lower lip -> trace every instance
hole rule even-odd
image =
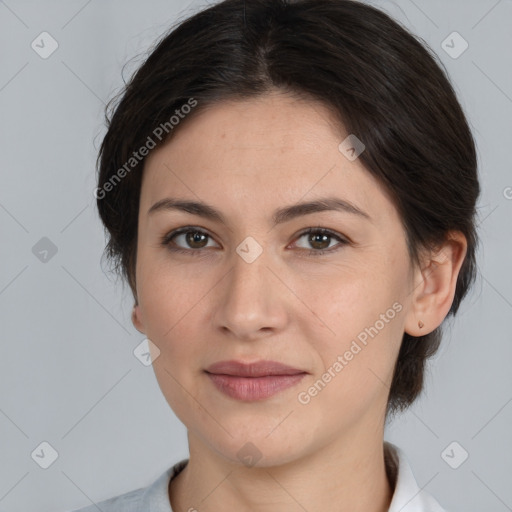
[[[297,384],[306,374],[304,373],[292,375],[278,375],[259,377],[244,377],[221,374],[215,374],[207,373],[208,376],[220,391],[232,398],[240,400],[252,401],[266,399],[280,392]]]

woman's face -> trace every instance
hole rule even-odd
[[[212,451],[238,463],[247,453],[264,466],[292,461],[336,443],[366,443],[377,438],[381,444],[386,402],[413,290],[404,230],[395,207],[377,181],[363,167],[359,159],[349,159],[338,147],[348,135],[339,133],[324,106],[283,95],[271,94],[254,100],[219,104],[186,121],[169,143],[152,151],[146,160],[140,199],[136,276],[137,295],[136,324],[161,352],[153,363],[159,386],[172,409],[188,429],[191,451]],[[214,362],[234,360],[250,363],[262,360],[277,361],[305,372],[294,385],[263,399],[233,397],[222,392],[205,371]],[[363,213],[341,208],[292,210],[274,220],[275,213],[298,204],[328,199],[348,202]],[[153,204],[167,198],[210,205],[222,219],[199,214],[203,209],[160,208],[148,213]],[[178,234],[165,245],[162,240],[177,228],[189,228],[189,232]],[[302,234],[307,228],[326,229],[329,233]]]

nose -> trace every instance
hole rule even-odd
[[[222,330],[223,334],[230,333],[233,338],[248,340],[257,339],[280,331],[285,328],[288,320],[287,303],[290,299],[291,293],[277,276],[279,272],[272,266],[264,251],[256,260],[249,263],[235,252],[233,259],[233,267],[219,284],[219,293],[215,298],[216,310],[214,316],[215,328]]]

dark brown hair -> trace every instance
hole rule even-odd
[[[327,105],[349,134],[355,135],[367,146],[359,157],[366,168],[388,191],[402,219],[411,261],[419,266],[421,250],[438,246],[452,229],[464,233],[468,243],[466,256],[457,280],[455,296],[448,315],[454,315],[476,276],[476,247],[478,242],[475,223],[476,202],[480,192],[475,144],[467,121],[442,64],[424,41],[413,35],[382,11],[357,1],[343,0],[224,0],[192,16],[171,29],[154,47],[145,61],[106,110],[107,131],[98,154],[98,173],[97,206],[108,237],[105,254],[128,283],[136,300],[135,271],[139,199],[144,158],[133,153],[149,144],[149,138],[158,145],[164,142],[190,118],[208,106],[226,100],[241,100],[264,94],[275,89],[312,99]],[[404,334],[388,399],[387,417],[410,406],[422,391],[426,360],[437,351],[441,338],[441,327],[419,338]],[[186,111],[183,106],[192,100],[199,105],[176,124],[170,118]],[[155,137],[156,127],[165,127],[165,137]]]

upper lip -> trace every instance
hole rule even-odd
[[[229,375],[247,377],[257,377],[273,375],[292,375],[306,373],[305,371],[278,362],[267,360],[263,360],[253,363],[244,363],[240,361],[232,360],[227,361],[220,361],[209,366],[206,370],[208,373]]]

